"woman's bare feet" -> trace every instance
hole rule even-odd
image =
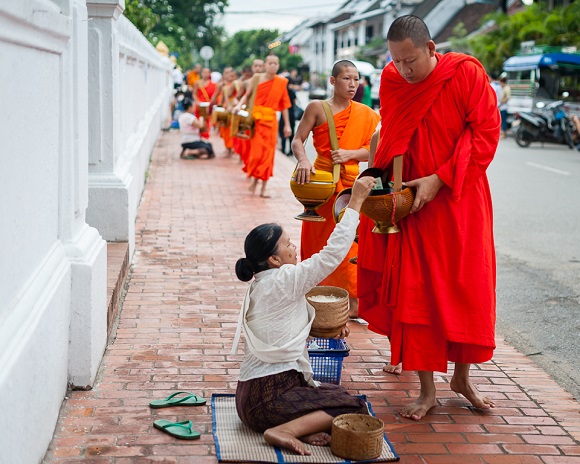
[[[311,453],[304,445],[302,441],[294,436],[289,432],[283,430],[279,427],[275,427],[264,431],[264,440],[271,445],[283,448],[288,449],[300,455],[310,455]]]
[[[436,406],[436,398],[435,393],[431,394],[425,394],[421,393],[419,397],[413,402],[404,406],[399,412],[401,416],[406,418],[418,421],[428,413],[430,409]]]
[[[476,408],[484,410],[494,408],[495,404],[492,400],[485,396],[475,387],[469,379],[466,381],[456,379],[454,374],[450,383],[451,390],[462,395]]]
[[[392,365],[391,363],[386,363],[386,364],[383,368],[384,372],[396,375],[400,375],[402,372],[402,364],[400,363],[396,365]]]
[[[321,432],[301,437],[300,440],[308,444],[315,446],[329,446],[331,442],[331,435],[325,432]]]

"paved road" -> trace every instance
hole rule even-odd
[[[498,331],[514,346],[531,357],[578,399],[580,395],[580,152],[556,145],[534,145],[526,149],[518,147],[512,139],[501,140],[496,157],[488,170],[494,202],[495,230],[498,264]]]

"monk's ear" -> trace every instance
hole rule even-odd
[[[335,77],[331,75],[330,78],[330,84],[334,86],[336,82],[336,78]]]
[[[433,40],[430,40],[427,44],[427,45],[429,52],[430,57],[434,57],[435,55],[436,50],[436,46]]]

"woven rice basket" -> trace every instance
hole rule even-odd
[[[342,329],[346,324],[348,320],[349,300],[348,292],[344,289],[338,287],[328,286],[316,286],[306,295],[308,302],[315,308],[315,318],[311,328],[310,335],[314,337],[332,338],[340,334]],[[337,301],[327,302],[320,302],[312,301],[311,297],[318,295],[341,297]]]
[[[331,450],[333,454],[339,457],[350,460],[367,460],[374,459],[380,456],[382,452],[384,428],[383,421],[373,416],[361,414],[344,414],[334,418],[332,424],[332,431]]]

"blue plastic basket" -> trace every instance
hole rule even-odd
[[[315,349],[310,348],[311,343],[310,341],[308,351],[314,375],[314,380],[326,383],[340,384],[343,359],[349,355],[349,349],[344,340],[338,340],[326,338],[314,338],[314,341],[319,348]]]

